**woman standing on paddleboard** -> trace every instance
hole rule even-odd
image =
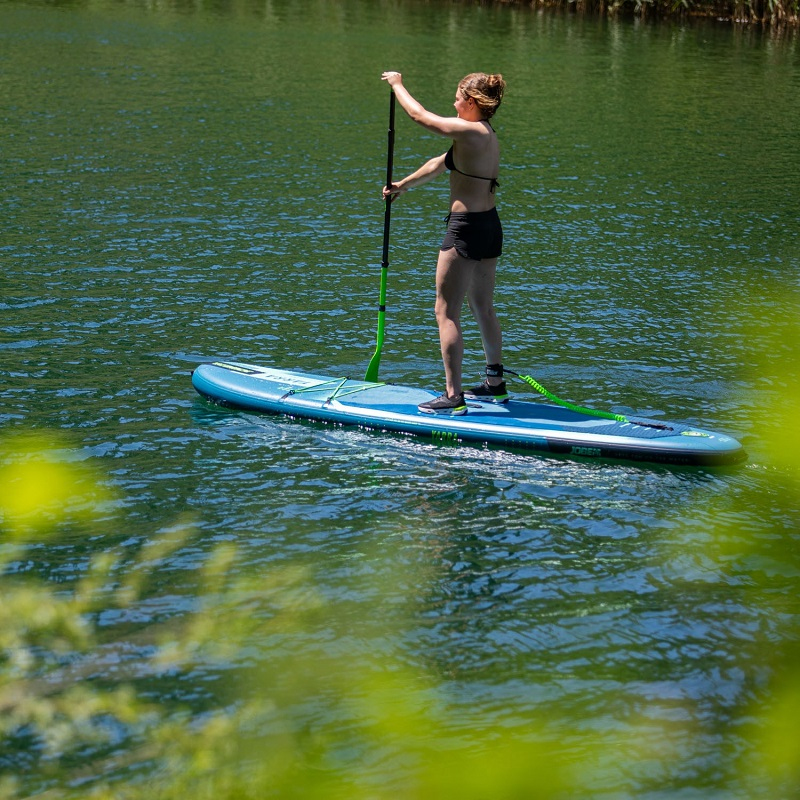
[[[502,403],[508,400],[502,365],[502,335],[493,304],[497,260],[502,250],[502,228],[495,206],[495,192],[498,185],[499,147],[496,134],[489,121],[501,103],[505,86],[502,76],[473,73],[459,81],[455,98],[456,117],[441,117],[425,109],[406,89],[399,72],[383,72],[382,79],[388,82],[401,106],[412,119],[427,130],[454,141],[447,153],[434,157],[409,176],[383,189],[384,197],[396,197],[412,188],[422,185],[450,170],[450,211],[447,230],[437,260],[435,309],[446,380],[446,392],[436,399],[419,405],[419,410],[426,413],[460,415],[468,412],[464,397]],[[479,326],[487,365],[485,382],[465,393],[462,386],[463,342],[460,317],[465,297]]]

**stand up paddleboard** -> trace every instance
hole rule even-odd
[[[436,442],[471,442],[550,453],[613,460],[617,459],[683,465],[715,466],[738,463],[746,457],[740,444],[731,437],[680,424],[628,419],[623,416],[582,408],[560,401],[528,376],[519,376],[556,405],[514,400],[501,404],[470,401],[465,416],[430,415],[419,412],[417,406],[437,396],[434,392],[378,382],[378,376],[385,326],[386,296],[390,218],[392,197],[387,195],[385,202],[378,327],[376,347],[363,381],[315,375],[239,363],[219,362],[201,365],[193,372],[192,383],[199,393],[220,405],[420,436]],[[390,91],[387,168],[385,186],[392,186],[395,95]]]
[[[322,376],[234,362],[217,362],[200,365],[192,374],[193,387],[203,396],[223,406],[419,436],[438,443],[481,443],[508,448],[609,460],[621,460],[679,465],[718,466],[738,463],[746,457],[741,444],[729,436],[683,424],[643,419],[609,419],[552,404],[513,399],[503,405],[468,400],[468,413],[463,416],[430,415],[418,412],[417,405],[437,396],[433,391],[370,381]]]

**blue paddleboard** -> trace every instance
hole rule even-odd
[[[732,437],[683,424],[644,419],[608,420],[552,404],[512,399],[503,405],[468,400],[468,414],[461,416],[428,415],[418,411],[417,405],[436,396],[433,391],[389,384],[329,377],[233,362],[214,362],[200,365],[192,374],[192,384],[203,397],[225,406],[421,436],[435,442],[475,442],[509,448],[600,459],[705,466],[718,466],[738,463],[746,458],[742,445]]]

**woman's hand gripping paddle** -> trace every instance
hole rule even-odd
[[[385,328],[386,294],[388,267],[389,262],[388,257],[391,205],[394,198],[391,194],[385,198],[384,226],[380,286],[379,310],[376,349],[368,366],[364,381],[377,382]],[[386,187],[392,186],[395,107],[395,93],[390,90],[390,103]]]

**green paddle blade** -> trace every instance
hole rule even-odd
[[[368,366],[365,376],[365,381],[372,382],[378,382],[378,378],[381,354],[381,342],[377,346]],[[383,326],[381,317],[381,322],[379,322],[379,337],[382,338],[382,330]]]
[[[380,303],[375,351],[368,366],[365,376],[365,381],[377,382],[384,336],[385,326],[385,302],[387,275],[388,270],[385,266],[381,272]]]

